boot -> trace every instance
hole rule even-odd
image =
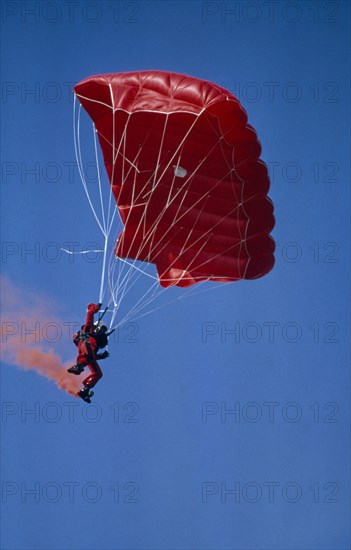
[[[90,399],[94,394],[94,393],[88,385],[84,385],[83,389],[82,389],[76,394],[81,398],[86,402],[89,403],[91,403],[91,399]]]
[[[81,363],[77,363],[71,367],[67,369],[67,372],[73,374],[78,375],[82,373],[84,369],[84,365],[81,364]]]

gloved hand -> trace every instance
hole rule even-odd
[[[100,310],[101,304],[95,304],[91,303],[89,304],[88,305],[88,310],[93,311],[95,313],[96,313]]]

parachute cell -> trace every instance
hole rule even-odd
[[[74,92],[94,123],[111,186],[124,227],[117,239],[115,253],[118,258],[139,260],[156,264],[160,284],[165,287],[175,285],[183,287],[208,280],[224,282],[261,277],[270,271],[274,264],[274,242],[269,234],[274,226],[273,205],[268,197],[269,181],[267,167],[260,159],[261,147],[255,131],[247,122],[247,115],[237,99],[225,89],[206,81],[175,73],[156,71],[144,71],[93,76],[77,84]]]

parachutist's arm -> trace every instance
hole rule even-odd
[[[96,354],[96,359],[102,360],[107,358],[109,357],[109,353],[108,351],[104,351],[106,352]]]
[[[94,314],[98,312],[101,306],[101,304],[97,304],[89,303],[87,307],[87,311],[85,323],[84,328],[84,332],[89,332],[93,324],[94,318]]]

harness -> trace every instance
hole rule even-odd
[[[78,346],[78,343],[81,341],[86,343],[87,341],[88,343],[89,338],[95,334],[91,333],[86,333],[81,329],[73,335],[73,341],[76,346]]]
[[[97,343],[99,348],[104,348],[108,343],[108,336],[110,336],[114,331],[114,329],[111,331],[103,335],[99,335],[93,332],[85,332],[81,329],[73,335],[73,341],[76,346],[78,346],[79,342],[83,342],[87,344],[89,344],[89,337],[93,337]]]
[[[77,331],[77,332],[73,334],[73,340],[74,344],[78,347],[79,342],[83,342],[89,344],[89,337],[93,337],[96,341],[98,345],[100,340],[100,344],[99,348],[105,348],[108,344],[108,337],[115,331],[115,327],[113,329],[105,333],[102,337],[94,332],[85,332],[81,329]],[[97,324],[98,328],[99,327],[102,319],[108,310],[107,306],[104,311],[100,312]],[[103,341],[101,343],[101,337]]]

